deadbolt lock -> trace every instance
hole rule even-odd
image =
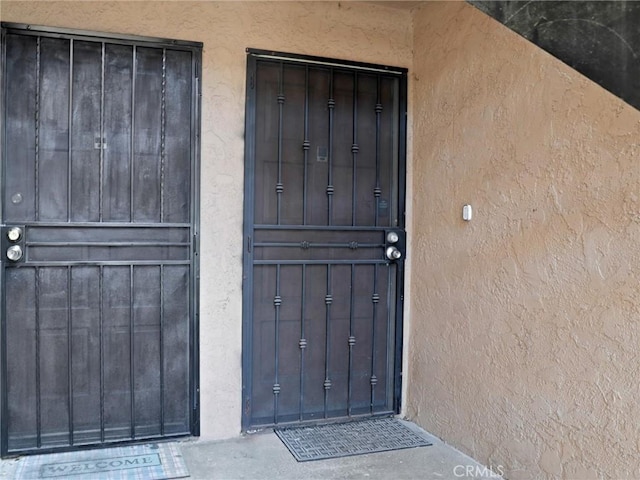
[[[22,229],[19,227],[10,227],[7,231],[7,237],[9,241],[14,242],[18,242],[22,237]]]

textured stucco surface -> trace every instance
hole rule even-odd
[[[411,62],[411,17],[408,11],[374,5],[344,2],[162,2],[147,1],[93,2],[84,1],[62,2],[17,2],[3,0],[0,4],[0,17],[5,21],[197,41],[203,42],[202,119],[201,272],[200,348],[201,354],[201,423],[203,438],[226,438],[240,434],[241,406],[241,313],[243,189],[244,167],[244,125],[246,61],[245,48],[249,47],[408,67]]]
[[[412,290],[407,414],[414,421],[487,465],[503,465],[508,479],[566,478],[583,480],[593,478],[640,479],[640,384],[637,379],[640,361],[640,248],[640,113],[469,5],[445,2],[424,4],[414,17],[413,117],[414,123]],[[475,216],[469,224],[461,220],[462,204],[473,204]]]
[[[242,231],[245,46],[410,67],[409,144],[409,238],[406,337],[411,339],[404,363],[405,410],[409,418],[487,465],[504,466],[507,478],[640,478],[640,388],[637,380],[640,333],[640,252],[636,246],[640,230],[640,113],[470,6],[456,2],[426,2],[412,11],[346,2],[16,2],[3,0],[0,5],[1,20],[203,41],[201,365],[203,437],[228,438],[240,432]],[[474,220],[467,224],[460,219],[464,203],[474,205]]]

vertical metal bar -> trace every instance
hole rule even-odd
[[[164,193],[165,171],[165,162],[166,152],[165,148],[166,126],[166,48],[161,49],[163,53],[162,60],[162,75],[161,98],[161,144],[160,167],[160,222],[164,222]]]
[[[349,349],[348,358],[348,393],[347,406],[348,416],[351,416],[352,412],[352,392],[353,370],[353,350],[356,340],[354,333],[354,315],[355,293],[355,264],[351,264],[350,285],[350,301],[349,332],[348,345]]]
[[[130,153],[130,222],[134,221],[134,178],[135,136],[135,103],[136,87],[137,65],[137,47],[135,44],[132,48],[132,81],[131,104],[131,124]]]
[[[130,391],[131,409],[130,416],[131,438],[135,440],[135,384],[134,371],[135,347],[134,340],[135,342],[134,319],[134,266],[130,264],[130,298],[129,309],[130,317],[129,321],[130,325],[130,370]]]
[[[390,173],[387,178],[389,195],[389,226],[399,226],[399,191],[401,182],[399,178],[400,164],[399,156],[401,148],[400,146],[401,142],[399,137],[400,115],[400,79],[393,79],[391,86],[391,98],[389,102],[390,110],[387,118],[390,118],[390,124],[387,128],[390,132],[392,148],[392,153],[389,159],[391,163]],[[390,80],[387,77],[386,81]]]
[[[397,213],[398,220],[397,225],[404,229],[405,225],[406,159],[406,135],[407,113],[407,77],[404,73],[399,82],[398,94],[399,98],[398,152],[397,185],[398,190]],[[395,336],[394,385],[395,389],[394,402],[394,410],[399,413],[401,408],[402,394],[403,325],[404,283],[404,262],[400,262],[397,266],[396,279],[397,277],[396,296]]]
[[[334,192],[333,179],[333,147],[334,125],[334,111],[335,107],[334,90],[334,71],[332,67],[330,70],[330,79],[328,107],[329,115],[328,130],[329,128],[328,137],[328,183],[327,187],[328,209],[328,225],[333,225],[333,196]]]
[[[37,36],[36,57],[36,88],[35,111],[35,168],[34,174],[35,178],[34,191],[34,204],[35,220],[39,221],[39,146],[40,134],[39,130],[40,122],[40,92],[41,48],[41,37]]]
[[[68,264],[67,269],[67,322],[68,362],[68,411],[69,445],[73,446],[74,442],[73,431],[74,431],[73,424],[73,359],[72,349],[73,343],[72,316],[72,267]]]
[[[404,229],[406,222],[405,214],[406,204],[406,176],[407,170],[406,163],[407,140],[406,136],[407,130],[407,76],[405,73],[399,82],[399,114],[398,139],[398,168],[397,172],[398,192],[398,226]]]
[[[394,358],[393,362],[394,370],[393,382],[394,388],[394,397],[393,399],[394,411],[398,413],[400,412],[402,397],[402,362],[403,358],[402,354],[403,350],[403,316],[404,294],[404,262],[399,262],[396,267],[396,275],[395,303],[394,330],[395,341],[394,350]]]
[[[307,197],[308,175],[308,156],[310,147],[309,134],[308,129],[309,131],[309,68],[308,64],[305,68],[305,86],[304,121],[304,133],[303,150],[304,154],[303,187],[303,225],[307,225]]]
[[[274,364],[275,376],[273,388],[274,400],[274,424],[278,424],[278,415],[280,386],[279,381],[279,334],[280,312],[280,308],[282,301],[280,293],[281,265],[277,264],[276,267],[276,288],[274,300],[275,316],[275,332],[274,345],[275,343],[274,352]]]
[[[72,217],[71,211],[72,193],[72,139],[73,117],[73,78],[74,46],[74,40],[73,38],[69,40],[70,44],[69,49],[69,87],[68,91],[69,95],[68,104],[68,150],[67,173],[67,221],[70,222]]]
[[[243,232],[245,240],[253,238],[255,221],[255,192],[256,168],[255,163],[256,141],[256,88],[255,81],[257,77],[258,63],[255,55],[247,55],[247,76],[245,122],[246,139],[244,171],[244,225]],[[252,424],[252,404],[253,392],[252,381],[254,374],[252,361],[254,338],[253,331],[253,306],[254,278],[253,249],[245,249],[243,256],[243,271],[242,340],[242,385],[242,429],[247,430]]]
[[[377,98],[375,107],[376,121],[375,148],[376,172],[376,181],[374,190],[375,204],[375,226],[378,226],[379,222],[379,207],[381,194],[380,181],[380,149],[381,127],[381,114],[382,110],[381,97],[381,79],[379,74],[377,80],[376,94]]]
[[[201,152],[200,139],[201,103],[202,98],[200,74],[202,59],[202,52],[200,48],[191,52],[191,82],[192,87],[191,98],[191,120],[190,125],[191,151],[190,215],[192,247],[189,289],[190,300],[189,305],[189,349],[190,353],[189,360],[190,381],[189,395],[190,407],[189,424],[191,435],[200,436],[200,397],[199,350],[199,288],[200,268],[199,257],[200,243],[199,239],[200,219],[200,158]]]
[[[371,387],[370,396],[370,412],[374,413],[375,395],[375,387],[378,380],[376,374],[376,323],[379,299],[378,288],[378,266],[376,263],[374,266],[373,291],[372,297],[373,309],[372,327],[371,360],[371,370],[370,383]]]
[[[105,97],[104,93],[105,85],[105,62],[106,46],[104,42],[101,43],[101,85],[100,90],[101,94],[100,105],[100,137],[99,166],[99,222],[103,221],[104,173],[104,145],[105,141],[104,122],[104,101]]]
[[[164,317],[165,314],[164,309],[164,265],[160,265],[160,317],[159,336],[160,346],[159,350],[160,354],[160,431],[161,435],[164,435],[165,426],[164,415],[164,389],[165,385],[164,380]]]
[[[352,226],[356,226],[357,196],[357,158],[359,150],[357,131],[358,115],[357,116],[358,102],[358,73],[354,71],[353,102],[353,112],[352,116],[353,128],[352,159]]]
[[[41,389],[40,346],[40,268],[35,266],[35,348],[35,358],[36,396],[36,444],[37,448],[40,448],[42,444],[41,425]]]
[[[9,80],[6,75],[7,57],[7,43],[6,30],[0,27],[0,193],[0,223],[3,223],[5,218],[5,205],[3,197],[6,190],[6,182],[5,173],[7,158],[7,124],[4,112],[6,112],[8,95],[7,93]],[[3,427],[7,423],[0,420],[0,453],[6,453],[6,439],[5,435],[7,429]],[[4,398],[6,389],[3,383],[0,387],[0,418],[5,417],[4,413]],[[4,269],[0,267],[0,292],[4,291]],[[4,324],[3,320],[6,315],[1,315],[0,322],[0,331],[4,331]],[[5,363],[4,359],[0,359],[0,371],[5,369]],[[5,300],[4,295],[0,293],[0,305],[5,305]],[[0,357],[6,357],[4,349],[0,349]],[[0,380],[7,377],[5,375],[1,375]],[[2,335],[0,332],[0,339]]]
[[[6,57],[7,51],[6,30],[0,27],[0,149],[1,153],[0,158],[0,201],[0,223],[5,218],[4,209],[3,194],[6,190],[6,179],[4,173],[7,160],[7,148],[5,139],[7,138],[6,123],[4,115],[7,103],[7,87],[6,68],[7,62]],[[0,415],[0,454],[5,455],[8,450],[8,394],[7,390],[8,372],[6,344],[8,322],[5,308],[0,315]],[[0,264],[0,305],[6,305],[6,269]]]
[[[304,405],[304,381],[305,359],[305,351],[307,346],[307,342],[305,334],[306,299],[306,265],[304,264],[300,266],[302,270],[301,289],[301,325],[299,346],[300,350],[300,385],[299,408],[299,420],[303,421]]]
[[[99,269],[99,345],[100,367],[100,439],[103,444],[105,440],[104,406],[104,351],[104,317],[103,313],[104,307],[103,279],[104,275],[104,266],[100,264]]]
[[[331,331],[331,306],[333,298],[332,297],[332,279],[331,264],[327,264],[327,278],[325,302],[326,306],[325,333],[325,378],[323,386],[324,388],[324,418],[328,418],[328,401],[329,391],[332,385],[330,378],[330,371]]]
[[[278,107],[278,135],[277,158],[278,165],[277,168],[277,182],[276,186],[277,204],[277,210],[276,214],[277,218],[277,224],[281,225],[281,208],[283,188],[282,177],[283,129],[283,123],[284,103],[285,99],[284,94],[284,63],[280,61],[279,84],[279,92],[277,97]]]
[[[386,323],[387,327],[387,333],[385,353],[385,383],[384,387],[385,397],[385,401],[390,409],[393,406],[389,403],[389,399],[392,398],[393,390],[393,385],[390,374],[391,368],[390,360],[391,352],[391,346],[395,347],[392,342],[393,336],[393,329],[394,325],[393,318],[396,313],[393,300],[392,279],[392,265],[387,265],[387,302],[386,300],[387,309]]]

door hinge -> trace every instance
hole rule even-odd
[[[253,90],[254,88],[254,75],[251,75],[249,80],[250,88],[251,89]]]
[[[252,249],[252,238],[253,237],[249,236],[247,238],[247,252],[250,253],[251,253]]]

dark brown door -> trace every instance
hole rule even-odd
[[[250,51],[248,62],[246,180],[245,191],[244,371],[243,427],[249,429],[270,425],[394,413],[399,408],[401,328],[404,245],[404,169],[406,74],[404,70]]]
[[[194,341],[197,213],[197,72],[199,46],[124,38],[106,38],[78,32],[26,29],[16,25],[2,25],[3,62],[2,241],[2,366],[3,370],[2,453],[12,454],[189,434],[196,429]]]

